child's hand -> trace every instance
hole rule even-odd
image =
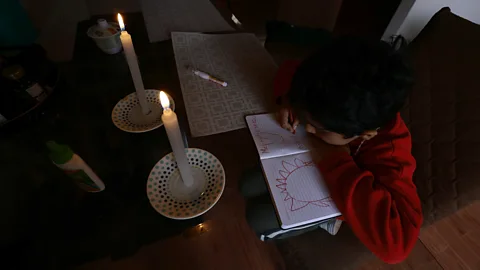
[[[299,123],[299,120],[292,115],[291,109],[290,109],[286,107],[282,107],[277,113],[277,119],[281,127],[293,133],[295,132],[295,130]]]

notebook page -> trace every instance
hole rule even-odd
[[[293,155],[261,160],[269,189],[274,201],[275,206],[280,220],[281,228],[286,229],[319,221],[341,215],[331,199],[327,188],[324,182],[320,172],[312,160],[311,153],[303,153],[301,154]]]
[[[282,128],[276,119],[275,114],[260,114],[258,115],[251,115],[246,117],[247,124],[253,138],[261,159],[265,159],[307,152],[310,144],[305,129],[301,126],[297,127],[295,135]]]

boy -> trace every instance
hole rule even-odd
[[[275,96],[281,97],[283,108],[277,113],[281,127],[293,132],[298,124],[304,124],[307,131],[313,135],[319,157],[317,164],[331,193],[331,197],[342,214],[342,218],[364,245],[386,263],[397,263],[403,261],[415,245],[423,219],[420,202],[412,178],[416,163],[411,153],[411,141],[410,134],[399,113],[412,83],[411,72],[398,52],[388,44],[380,41],[370,42],[354,38],[339,38],[322,48],[318,53],[301,63],[292,61],[286,63],[279,69],[274,86]],[[280,230],[270,199],[262,178],[249,176],[241,188],[246,197],[256,197],[248,202],[254,207],[247,209],[247,218],[262,239],[279,237],[284,231]],[[284,235],[297,234],[320,226],[334,235],[342,222],[334,220],[311,227],[288,232]]]

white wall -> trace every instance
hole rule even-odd
[[[452,12],[475,23],[480,24],[480,0],[403,0],[389,24],[384,34],[382,39],[386,40],[391,36],[400,34],[410,40],[416,37],[428,22],[433,15],[443,7],[450,7]]]

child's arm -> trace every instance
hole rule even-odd
[[[277,71],[276,75],[274,79],[274,83],[273,88],[274,96],[276,99],[285,95],[289,92],[294,74],[301,62],[297,60],[289,60],[282,63]]]
[[[415,169],[415,161],[411,153],[411,140],[409,132],[399,114],[391,129],[386,132],[381,132],[364,146],[359,153],[358,162],[362,168],[357,165],[349,154],[345,152],[338,152],[326,157],[318,164],[326,181],[334,201],[355,234],[370,250],[387,263],[397,263],[403,261],[411,251],[417,240],[423,219],[421,204],[411,177]]]
[[[290,60],[284,62],[279,68],[275,77],[274,82],[274,92],[275,102],[281,107],[277,113],[277,118],[281,127],[295,134],[295,130],[299,123],[298,118],[294,118],[292,112],[287,103],[285,96],[290,89],[292,79],[296,70],[300,63],[299,61],[294,60]]]

